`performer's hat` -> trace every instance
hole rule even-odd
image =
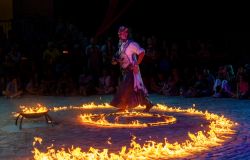
[[[128,28],[124,26],[120,26],[118,32],[128,32]]]

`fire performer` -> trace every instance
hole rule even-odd
[[[143,112],[149,112],[153,105],[149,100],[148,97],[148,93],[146,88],[145,87],[141,77],[139,66],[145,54],[145,50],[139,46],[139,44],[133,41],[128,39],[129,31],[127,27],[123,26],[121,26],[118,31],[119,41],[119,49],[118,51],[113,58],[112,63],[112,64],[116,64],[119,63],[123,74],[122,75],[122,80],[118,87],[117,92],[114,96],[110,104],[115,107],[119,108],[120,112],[130,108],[133,108],[139,105],[145,105],[146,107]]]

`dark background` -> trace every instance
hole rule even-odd
[[[245,31],[250,12],[246,5],[237,3],[225,2],[221,3],[210,1],[212,2],[197,2],[153,0],[118,0],[116,7],[112,10],[116,16],[120,11],[124,10],[116,20],[112,24],[110,28],[118,26],[120,24],[126,24],[130,26],[135,30],[147,33],[151,33],[160,35],[173,32],[190,35],[189,33],[194,33],[202,37],[207,36],[212,36],[214,34],[219,36],[224,34],[222,33],[229,33],[236,32],[240,34],[249,30]],[[62,17],[74,22],[82,28],[94,32],[101,24],[108,9],[109,4],[114,2],[107,0],[76,1],[64,0],[54,0],[54,14],[55,18]],[[125,10],[124,8],[128,5],[129,5]]]
[[[225,48],[229,48],[228,54],[235,54],[240,50],[244,52],[248,49],[249,39],[250,33],[248,28],[249,24],[248,23],[250,12],[246,4],[231,2],[217,2],[209,1],[205,2],[193,1],[176,1],[154,0],[118,0],[117,4],[113,10],[113,16],[118,16],[110,25],[104,22],[105,16],[111,3],[114,3],[110,0],[73,1],[68,0],[54,0],[54,18],[56,19],[60,17],[68,20],[74,23],[82,29],[91,34],[96,34],[100,29],[102,25],[108,26],[106,30],[102,32],[103,34],[108,33],[116,33],[118,26],[124,24],[130,27],[133,33],[138,33],[149,36],[152,35],[173,41],[177,41],[197,39],[206,41],[207,40],[211,40]]]
[[[236,52],[248,52],[249,38],[250,35],[249,28],[250,11],[247,5],[241,2],[237,2],[199,1],[176,1],[154,0],[35,0],[13,0],[13,27],[17,30],[27,30],[29,23],[35,24],[36,30],[48,30],[60,20],[65,22],[72,23],[77,26],[79,30],[90,36],[96,35],[105,36],[112,34],[116,36],[117,28],[121,25],[126,25],[132,29],[132,33],[140,34],[148,36],[154,35],[159,38],[163,38],[169,41],[179,41],[192,40],[211,41],[224,49],[227,48],[227,54],[239,54]]]

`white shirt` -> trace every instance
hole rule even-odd
[[[121,44],[119,52],[120,52],[121,66],[122,68],[126,68],[127,67],[131,64],[133,64],[137,62],[136,56],[134,56],[135,54],[138,55],[145,51],[144,49],[140,47],[138,43],[134,42],[133,41],[129,43],[129,41],[126,41]],[[130,44],[127,44],[128,43]]]

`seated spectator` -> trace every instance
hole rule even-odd
[[[189,89],[184,93],[184,97],[200,97],[209,96],[210,94],[209,82],[208,81],[203,72],[199,71],[197,71],[195,81],[193,85],[189,87]]]
[[[5,82],[5,77],[0,75],[0,95],[2,96],[4,89],[5,91],[5,85],[6,87]]]
[[[86,96],[95,92],[93,90],[94,84],[94,79],[92,75],[91,75],[89,71],[85,71],[85,69],[82,74],[81,73],[78,80],[79,86],[79,94],[83,96]]]
[[[102,74],[102,75],[99,79],[99,85],[100,86],[96,87],[97,94],[108,94],[113,93],[115,89],[114,90],[112,79],[111,81],[111,76],[109,75],[107,70],[105,69],[103,69]]]
[[[249,98],[250,94],[249,87],[249,82],[247,80],[247,76],[245,74],[241,74],[240,76],[239,74],[239,81],[237,83],[237,97],[240,99],[245,99]]]
[[[172,69],[171,73],[168,79],[166,84],[163,89],[163,91],[162,91],[164,95],[169,96],[177,96],[179,95],[180,85],[180,80],[179,73],[177,69]]]
[[[74,94],[75,89],[72,77],[71,76],[68,72],[65,71],[58,80],[57,82],[57,86],[56,93],[57,95],[61,95],[65,96]]]
[[[44,76],[41,79],[40,89],[42,94],[45,95],[55,95],[56,87],[57,82],[55,77],[52,71],[53,70],[48,70],[44,72]]]
[[[162,94],[163,89],[166,84],[166,80],[164,74],[162,72],[158,72],[156,76],[152,76],[150,80],[150,89],[152,92]]]
[[[40,92],[39,84],[38,80],[38,76],[36,73],[36,75],[31,77],[25,88],[26,92],[29,94],[34,95],[38,95]]]
[[[3,91],[3,95],[7,97],[8,98],[13,98],[20,97],[23,92],[19,89],[19,86],[17,82],[17,78],[13,77],[15,78],[11,78],[9,82],[7,82],[6,90]]]
[[[213,97],[219,98],[222,97],[236,97],[236,95],[233,91],[233,83],[235,78],[232,67],[231,65],[227,65],[219,68],[218,75],[217,79],[215,80],[214,87],[213,86],[214,93]]]

